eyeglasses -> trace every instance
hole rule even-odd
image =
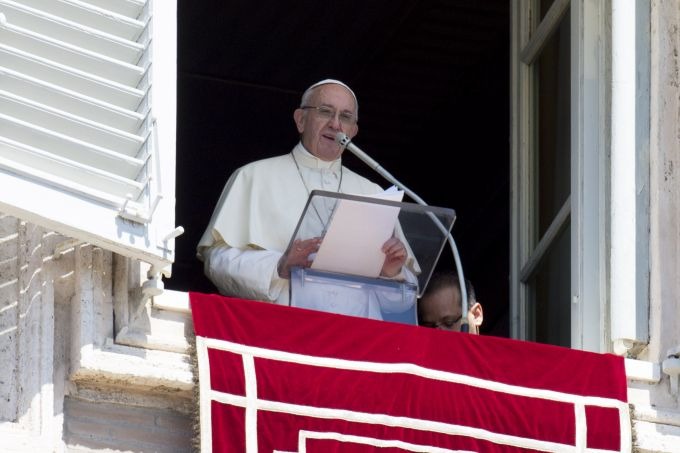
[[[344,125],[349,126],[355,124],[357,121],[356,115],[350,112],[346,111],[337,112],[334,108],[327,106],[321,105],[323,106],[301,106],[300,108],[304,110],[310,109],[314,109],[320,117],[326,120],[331,120],[335,118],[337,113],[340,122]]]
[[[424,321],[420,323],[421,326],[431,328],[438,328],[444,330],[454,330],[455,325],[459,324],[462,319],[462,315],[454,319],[451,317],[447,317],[443,319],[438,322],[430,322]]]

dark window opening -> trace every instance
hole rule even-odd
[[[185,226],[186,233],[177,240],[177,255],[172,278],[165,282],[168,289],[215,292],[195,255],[195,247],[207,224],[223,186],[233,170],[250,161],[289,152],[298,140],[292,116],[303,90],[312,83],[327,77],[338,78],[354,88],[360,103],[360,131],[354,141],[430,205],[454,208],[458,216],[453,230],[466,277],[472,281],[486,314],[481,333],[508,336],[509,290],[509,8],[509,1],[431,0],[351,0],[335,4],[302,1],[226,2],[215,0],[196,2],[179,0],[176,224]],[[344,164],[384,186],[390,185],[348,152]],[[440,260],[439,268],[455,269],[451,252],[446,248]]]

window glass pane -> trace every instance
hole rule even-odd
[[[557,238],[547,255],[539,267],[533,283],[533,318],[534,341],[567,347],[571,347],[571,314],[569,301],[571,292],[570,285],[571,280],[570,269],[570,240],[571,236],[570,227],[567,227]]]
[[[567,11],[559,27],[547,43],[537,63],[538,93],[538,220],[539,239],[543,235],[570,193],[570,15]]]
[[[547,12],[550,8],[554,2],[554,0],[541,0],[540,5],[540,16],[541,20],[544,18]]]

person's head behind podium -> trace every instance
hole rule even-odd
[[[311,85],[303,94],[300,105],[294,112],[294,118],[303,146],[312,154],[323,161],[333,161],[341,155],[343,149],[335,139],[337,132],[343,132],[351,139],[358,133],[358,101],[353,91],[346,85],[338,80],[326,79]]]
[[[462,322],[462,299],[459,278],[455,272],[442,272],[432,276],[425,292],[418,303],[418,320],[420,326],[452,331],[460,331]],[[477,334],[483,321],[483,312],[481,304],[477,301],[473,286],[470,281],[466,279],[466,286],[469,310],[467,316],[470,333]]]

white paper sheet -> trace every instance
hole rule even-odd
[[[341,199],[338,203],[325,236],[311,266],[312,269],[364,276],[374,278],[379,276],[385,257],[381,249],[382,245],[393,235],[395,228],[400,208],[351,200]],[[376,198],[395,201],[402,201],[404,192],[393,187],[372,197]]]

